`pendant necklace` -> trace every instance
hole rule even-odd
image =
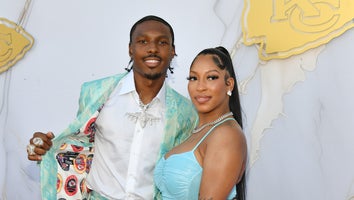
[[[149,103],[145,105],[139,98],[138,100],[138,104],[141,110],[141,112],[129,113],[126,114],[130,119],[136,123],[138,120],[143,128],[145,128],[146,124],[148,124],[148,122],[151,126],[155,121],[157,121],[161,119],[158,117],[156,117],[151,114],[147,113],[147,111],[155,99]]]
[[[193,134],[196,133],[200,132],[202,130],[208,126],[212,126],[216,124],[226,118],[234,114],[231,112],[228,113],[226,113],[224,114],[214,121],[207,123],[198,128],[196,128],[193,130],[192,131]]]

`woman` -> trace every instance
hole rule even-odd
[[[174,148],[162,157],[155,168],[154,177],[157,186],[161,193],[163,199],[183,199],[188,200],[203,199],[211,199],[215,200],[224,199],[231,199],[235,198],[237,193],[237,200],[245,200],[245,170],[247,155],[246,139],[242,131],[242,121],[237,83],[231,58],[227,50],[221,47],[202,50],[193,61],[190,70],[188,88],[189,95],[198,113],[199,119],[199,125],[193,130],[193,134],[184,142]]]

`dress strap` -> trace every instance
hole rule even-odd
[[[201,139],[192,150],[193,153],[196,149],[204,140],[214,129],[215,128],[226,121],[232,120],[237,121],[233,118],[227,118],[223,120],[214,125],[213,126]]]

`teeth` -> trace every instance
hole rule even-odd
[[[158,63],[160,61],[156,60],[147,60],[144,62],[151,63]]]

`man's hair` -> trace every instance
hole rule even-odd
[[[132,27],[130,31],[130,35],[129,46],[132,42],[132,35],[136,28],[136,26],[144,22],[149,21],[155,21],[160,22],[168,27],[170,30],[171,35],[172,39],[172,47],[175,48],[174,41],[174,32],[172,27],[168,22],[161,18],[157,16],[151,15],[147,15],[149,16],[146,16],[137,21]]]

